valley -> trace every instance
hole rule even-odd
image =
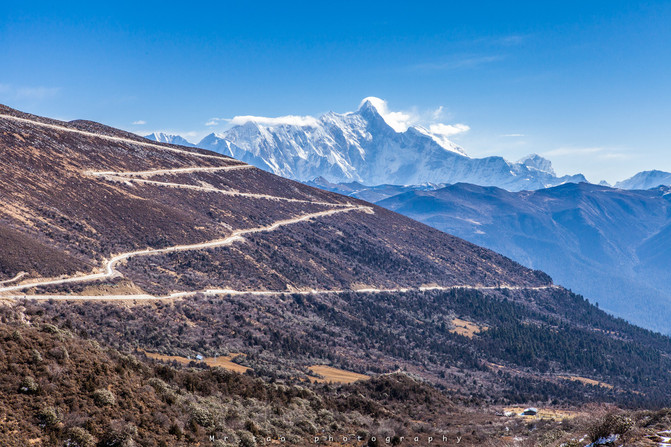
[[[46,445],[65,442],[77,434],[103,443],[124,436],[142,445],[187,445],[233,433],[234,439],[288,436],[298,445],[321,433],[397,436],[447,436],[468,445],[505,441],[510,435],[536,440],[555,429],[568,439],[584,426],[562,426],[558,419],[536,428],[495,414],[505,406],[540,405],[577,411],[586,405],[601,405],[598,414],[665,407],[671,385],[671,340],[611,316],[558,285],[543,271],[528,269],[505,257],[372,204],[284,179],[230,158],[197,149],[150,142],[118,130],[85,121],[59,122],[5,108],[0,116],[0,145],[5,161],[0,167],[0,243],[0,307],[3,366],[1,417],[14,446],[35,438]]]
[[[671,447],[671,125],[671,51],[671,2],[360,2],[344,5],[327,2],[37,2],[4,2],[0,30],[0,268],[0,447]]]

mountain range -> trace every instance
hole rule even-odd
[[[648,171],[643,171],[634,175],[630,178],[614,184],[616,188],[633,190],[631,189],[645,190],[655,188],[659,186],[671,186],[671,173],[657,170],[652,170]]]
[[[308,117],[292,117],[265,119],[252,117],[222,133],[212,133],[201,140],[197,146],[237,158],[265,170],[287,178],[305,181],[321,176],[332,182],[356,181],[367,184],[415,184],[429,182],[451,183],[460,181],[499,186],[513,190],[534,189],[570,182],[587,181],[582,175],[557,177],[549,161],[537,155],[532,155],[517,162],[509,162],[501,157],[471,158],[460,147],[448,140],[446,136],[420,126],[411,126],[400,132],[388,124],[378,110],[380,99],[366,98],[357,111],[341,114],[330,112],[318,118]],[[146,137],[155,141],[182,143],[186,140],[176,135],[153,134]]]
[[[234,157],[274,174],[304,182],[320,177],[331,183],[358,183],[369,186],[386,184],[407,185],[469,183],[484,186],[494,186],[511,191],[536,190],[568,183],[588,182],[582,174],[557,176],[550,161],[537,154],[531,154],[515,162],[496,156],[471,159],[461,147],[450,141],[445,125],[409,126],[405,129],[390,125],[380,110],[385,101],[371,97],[363,100],[357,111],[345,113],[329,112],[318,118],[289,116],[276,118],[251,117],[236,117],[235,124],[225,132],[208,134],[196,146]],[[671,184],[671,174],[660,171],[646,171],[614,185],[623,189],[644,189]],[[188,141],[178,135],[152,134],[147,136],[150,140],[189,145]]]
[[[147,139],[153,141],[164,143],[179,145],[189,147],[195,147],[195,145],[191,143],[181,136],[177,135],[168,134],[161,132],[156,132],[143,136]]]
[[[586,181],[582,175],[557,177],[547,161],[535,155],[516,162],[509,162],[501,157],[469,158],[462,149],[442,135],[420,126],[411,126],[402,131],[397,131],[383,117],[378,109],[380,100],[375,97],[364,100],[356,112],[341,114],[330,112],[318,118],[305,119],[300,123],[276,121],[268,122],[251,119],[220,134],[212,134],[204,138],[197,146],[234,157],[281,176],[306,182],[320,176],[332,182],[344,182],[355,181],[371,185],[386,183],[393,184],[419,184],[428,182],[445,183],[465,182],[498,186],[513,190],[534,189],[570,182]]]
[[[356,112],[340,114],[331,112],[319,117],[285,117],[277,118],[239,117],[227,132],[205,136],[198,146],[234,157],[278,175],[300,180],[309,185],[375,203],[502,253],[525,265],[544,270],[572,289],[598,300],[604,308],[639,324],[665,332],[671,331],[668,324],[671,277],[653,261],[659,256],[647,248],[652,242],[664,239],[667,209],[659,185],[671,185],[671,173],[655,170],[642,172],[609,188],[606,183],[591,186],[582,175],[557,177],[550,161],[535,153],[513,163],[500,157],[472,158],[445,136],[419,126],[400,129],[386,120],[382,100],[367,97]],[[455,197],[466,194],[467,184],[477,185],[469,195],[470,206],[464,216],[458,213],[464,206]],[[522,227],[516,219],[534,219],[534,225]],[[487,230],[471,222],[489,222]],[[576,217],[570,222],[566,220],[569,213]],[[631,296],[640,296],[641,300],[631,300]],[[539,191],[535,195],[524,191]]]
[[[446,436],[472,447],[514,435],[533,443],[583,436],[583,427],[570,428],[557,416],[531,430],[525,420],[501,416],[512,406],[561,406],[586,417],[582,403],[605,402],[626,407],[662,408],[671,398],[671,339],[612,316],[552,281],[546,273],[523,266],[502,255],[373,204],[276,176],[233,158],[205,150],[152,141],[92,121],[56,121],[0,106],[0,313],[0,442],[4,445],[192,445],[226,437],[240,445],[254,445],[254,438],[287,436],[293,445],[313,444],[315,435],[411,437]],[[662,239],[645,247],[663,263],[666,255]]]
[[[536,191],[509,192],[499,188],[466,184],[402,187],[387,185],[371,187],[355,184],[332,184],[320,179],[310,184],[344,194],[368,200],[449,233],[504,254],[526,266],[546,271],[558,282],[598,302],[601,308],[641,325],[667,333],[671,332],[671,278],[667,267],[671,262],[666,248],[671,245],[671,188],[659,187],[648,190],[623,190],[585,183],[564,185]]]

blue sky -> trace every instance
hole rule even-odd
[[[441,123],[466,125],[470,129],[453,137],[471,156],[502,155],[513,160],[533,151],[550,157],[559,173],[584,172],[590,180],[619,180],[645,169],[671,170],[671,2],[604,1],[518,2],[443,1],[439,2],[235,2],[189,3],[149,2],[139,5],[129,2],[21,2],[3,6],[0,24],[0,102],[28,112],[64,119],[86,118],[137,132],[166,131],[181,133],[193,141],[222,126],[205,126],[213,118],[231,118],[238,115],[317,115],[332,110],[338,112],[354,110],[365,96],[385,98],[391,111],[403,111],[424,120],[435,120],[434,112],[442,105]]]

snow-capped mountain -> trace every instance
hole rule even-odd
[[[208,135],[197,146],[228,155],[279,175],[301,181],[308,181],[320,176],[330,182],[358,182],[369,185],[389,184],[404,185],[431,183],[450,183],[464,182],[487,186],[496,186],[513,191],[544,188],[570,182],[587,182],[583,175],[557,177],[549,161],[537,155],[530,156],[518,162],[510,162],[501,157],[471,158],[458,146],[447,139],[448,133],[434,131],[418,126],[410,126],[404,129],[393,128],[380,112],[380,104],[386,104],[378,98],[366,98],[357,111],[341,114],[330,112],[318,118],[306,117],[293,117],[262,119],[252,117],[222,133]]]
[[[657,170],[652,170],[650,171],[644,171],[640,172],[628,179],[616,183],[614,187],[622,189],[632,189],[643,190],[655,188],[661,185],[667,186],[671,186],[671,173]]]
[[[542,172],[555,176],[556,174],[553,168],[550,160],[546,159],[537,154],[531,154],[519,160],[518,163],[526,166],[531,169],[535,169]]]
[[[155,132],[143,137],[153,141],[191,147],[195,147],[195,145],[191,143],[184,138],[178,135],[167,134],[162,132]]]

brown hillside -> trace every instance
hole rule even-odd
[[[355,283],[379,287],[415,287],[432,282],[442,286],[511,284],[529,286],[549,284],[549,277],[526,269],[504,257],[385,210],[281,178],[218,155],[197,150],[149,142],[130,134],[94,123],[81,121],[66,123],[30,116],[4,107],[0,109],[0,147],[3,162],[0,168],[0,237],[30,242],[9,244],[0,254],[0,281],[25,270],[29,273],[22,281],[30,284],[36,277],[89,272],[103,266],[103,259],[123,252],[205,242],[225,238],[237,230],[251,229],[324,211],[334,211],[308,220],[245,236],[241,240],[225,246],[129,258],[125,267],[121,261],[120,271],[150,293],[164,293],[210,287],[281,290],[309,287],[349,289]]]

